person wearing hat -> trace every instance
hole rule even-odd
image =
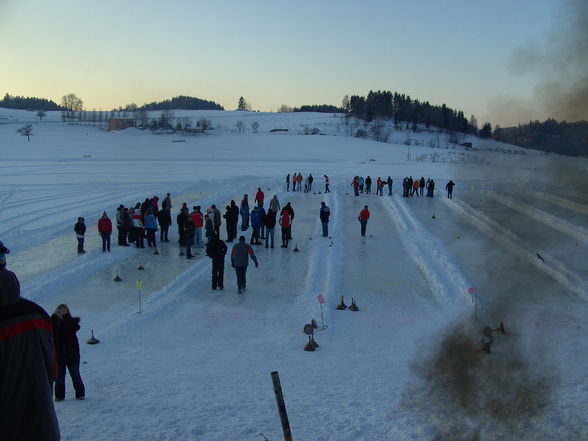
[[[6,255],[11,252],[0,240],[0,355],[0,413],[2,421],[2,432],[0,438],[4,440],[37,440],[58,441],[61,436],[52,398],[54,378],[54,360],[52,323],[46,311],[35,303],[20,296],[20,282],[13,272],[6,269]]]
[[[238,243],[233,246],[231,253],[231,265],[235,268],[237,279],[238,289],[238,293],[241,293],[246,290],[246,273],[250,257],[253,260],[256,268],[259,266],[258,261],[251,246],[246,243],[244,236],[240,236]]]
[[[112,222],[108,216],[106,211],[104,211],[101,218],[99,220],[97,225],[99,234],[102,240],[102,251],[105,252],[107,251],[110,252],[110,239],[112,231]]]
[[[83,217],[79,217],[75,225],[74,224],[74,229],[78,243],[77,250],[78,254],[82,254],[86,252],[84,249],[84,241],[86,229],[85,223],[85,219]]]

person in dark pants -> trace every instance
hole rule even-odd
[[[323,201],[321,204],[320,212],[319,212],[322,225],[322,237],[328,237],[328,225],[330,214],[330,210],[328,206],[325,205],[327,204]],[[371,181],[370,184],[371,186]]]
[[[446,185],[447,194],[449,199],[452,199],[453,187],[454,189],[455,184],[451,179]]]
[[[370,216],[370,215],[367,204],[362,211],[361,209],[360,215],[359,213],[358,220],[360,221],[361,227],[361,236],[365,238],[367,222]]]
[[[282,243],[281,248],[287,248],[291,235],[291,224],[292,220],[289,212],[286,206],[282,211],[280,216],[279,223],[281,227],[282,235]]]
[[[271,248],[274,248],[274,234],[276,222],[276,213],[269,207],[267,214],[264,219],[264,224],[266,229],[265,236],[265,248],[268,248],[271,242]]]
[[[98,222],[98,232],[101,237],[102,241],[102,251],[105,252],[107,251],[110,252],[110,241],[112,230],[112,223],[105,210],[102,216]]]
[[[169,228],[172,222],[171,216],[170,212],[168,208],[162,208],[157,215],[157,219],[159,224],[160,230],[160,242],[169,242],[168,235]]]
[[[184,228],[186,222],[189,218],[189,211],[187,207],[182,207],[176,219],[178,228],[178,234],[179,236],[178,243],[180,247],[186,246],[186,231]]]
[[[85,399],[85,387],[80,374],[80,349],[76,333],[80,328],[79,321],[79,317],[72,317],[69,308],[64,304],[59,304],[51,317],[54,331],[54,344],[57,357],[57,375],[55,387],[55,401],[63,401],[65,398],[65,380],[66,368],[69,373],[74,387],[76,399],[81,400]]]
[[[236,272],[238,289],[238,293],[241,293],[246,290],[246,274],[249,258],[253,260],[257,269],[258,265],[258,261],[251,247],[245,241],[245,236],[239,236],[239,242],[233,246],[231,253],[231,262]]]
[[[86,229],[84,217],[78,217],[77,223],[74,226],[74,231],[75,231],[78,244],[77,249],[78,254],[81,254],[86,252],[84,249],[84,241]]]
[[[51,319],[45,310],[35,303],[20,296],[20,283],[15,273],[6,269],[6,257],[11,251],[0,240],[0,402],[1,440],[6,441],[27,441],[31,440],[58,441],[61,436],[52,398],[55,370]]]
[[[392,191],[393,181],[390,175],[389,177],[388,175],[387,182],[389,193],[390,197],[392,195]]]
[[[216,234],[211,237],[211,239],[206,247],[206,253],[212,260],[212,289],[215,290],[218,288],[223,291],[224,287],[223,283],[224,275],[224,262],[227,251],[227,246]]]
[[[184,237],[184,244],[186,247],[186,255],[187,259],[193,259],[192,248],[194,244],[195,233],[196,235],[194,223],[189,216],[183,225]]]

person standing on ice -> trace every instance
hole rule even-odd
[[[453,188],[455,185],[455,184],[451,179],[446,185],[447,194],[449,199],[452,199]]]
[[[166,210],[171,213],[172,204],[171,200],[171,196],[170,193],[167,193],[166,196],[162,202],[162,209]]]
[[[0,240],[0,337],[0,398],[1,440],[26,441],[32,440],[55,441],[60,440],[60,430],[53,403],[53,386],[55,375],[55,366],[53,340],[53,329],[50,317],[44,309],[35,303],[20,296],[20,283],[15,273],[6,269],[6,256],[10,251]]]
[[[202,235],[202,228],[204,224],[204,220],[203,215],[201,211],[200,212],[201,208],[198,204],[197,206],[193,206],[193,211],[190,215],[190,219],[191,219],[194,225],[195,230],[195,234],[194,245],[198,248],[203,248]]]
[[[330,193],[329,182],[329,178],[325,173],[324,177],[325,181],[325,193]]]
[[[353,187],[354,193],[355,196],[359,196],[359,179],[356,175],[353,180],[351,186]]]
[[[376,195],[384,196],[383,195],[383,186],[384,184],[381,178],[379,177],[378,176],[376,183]]]
[[[292,225],[294,218],[295,214],[294,213],[293,206],[292,208],[291,202],[288,202],[284,208],[283,210],[287,210],[290,216],[290,226]],[[290,240],[292,240],[292,236],[291,227],[289,231],[288,238]]]
[[[279,223],[281,227],[282,237],[282,248],[288,248],[288,243],[291,237],[291,229],[292,219],[289,212],[286,206],[282,211],[280,216]]]
[[[289,191],[290,181],[290,175],[288,172],[286,179],[286,187],[287,191]]]
[[[251,214],[251,221],[252,233],[250,241],[250,245],[256,245],[261,244],[260,237],[260,224],[259,207],[255,205]]]
[[[257,269],[259,263],[252,249],[245,241],[245,236],[239,236],[239,242],[233,246],[231,253],[231,265],[235,268],[237,280],[238,290],[239,295],[246,290],[246,275],[249,259],[251,257]]]
[[[313,174],[309,174],[308,179],[308,192],[311,192],[312,190],[312,186],[314,179],[312,175]]]
[[[248,194],[244,194],[243,198],[240,205],[241,225],[241,231],[246,231],[249,227],[249,223],[250,211],[248,201]]]
[[[99,234],[102,240],[102,251],[105,252],[107,251],[110,252],[110,241],[112,230],[112,222],[108,216],[106,211],[104,211],[101,218],[99,220],[97,226]]]
[[[264,194],[264,193],[259,186],[255,196],[255,203],[258,207],[263,205],[265,195]]]
[[[330,214],[330,210],[328,206],[327,207],[325,201],[321,202],[321,206],[319,214],[322,226],[322,237],[328,237],[328,225]]]
[[[160,230],[160,242],[169,242],[168,235],[168,231],[172,221],[169,209],[163,208],[157,213],[157,219],[159,224]]]
[[[144,220],[147,238],[147,247],[156,247],[156,239],[157,223],[155,215],[153,213],[153,208],[148,208],[145,213]]]
[[[372,180],[370,176],[368,175],[365,180],[365,193],[367,194],[371,194],[371,188]]]
[[[224,262],[227,251],[227,245],[215,234],[214,234],[206,247],[206,255],[210,257],[212,261],[212,289],[215,290],[218,288],[223,291],[224,288],[223,282],[224,278]]]
[[[419,190],[420,196],[423,196],[424,192],[425,184],[425,180],[423,176],[422,176],[419,181]]]
[[[76,234],[76,238],[78,243],[77,250],[78,254],[82,254],[86,252],[84,249],[84,241],[86,229],[84,217],[79,217],[74,227],[74,231]]]
[[[276,221],[276,217],[277,213],[273,210],[270,207],[264,219],[264,224],[266,229],[265,234],[265,248],[268,248],[268,244],[270,244],[270,238],[271,240],[271,248],[274,248],[274,236]]]
[[[299,172],[296,178],[297,182],[297,189],[298,191],[302,191],[302,183],[304,179],[301,173]]]
[[[392,195],[392,191],[393,181],[390,175],[389,177],[388,175],[387,182],[389,193],[390,197]]]
[[[178,228],[178,234],[179,236],[178,243],[180,247],[186,246],[186,236],[184,226],[189,217],[188,211],[187,207],[182,207],[182,208],[177,216],[176,220]]]
[[[297,176],[295,171],[292,176],[292,191],[296,191]]]
[[[359,214],[358,219],[361,225],[361,237],[365,237],[367,223],[370,216],[369,209],[368,211],[368,206],[366,205],[363,210],[361,210]]]
[[[193,222],[191,217],[187,217],[185,222],[183,223],[183,227],[184,233],[183,233],[186,250],[186,255],[187,259],[193,259],[192,248],[194,244],[194,240],[196,232],[196,229]]]
[[[221,216],[221,212],[218,209],[215,204],[211,204],[211,208],[213,225],[215,233],[219,238],[220,236],[220,228],[222,224]]]
[[[212,219],[213,215],[212,212],[208,212],[208,213],[204,215],[205,229],[206,244],[208,244],[215,233],[214,228],[213,220]]]
[[[280,204],[276,194],[274,194],[271,200],[269,205],[269,209],[270,209],[276,214],[280,212]]]
[[[76,333],[80,328],[80,318],[71,316],[68,306],[64,304],[59,304],[51,317],[54,333],[54,340],[55,352],[57,356],[57,376],[55,386],[55,401],[63,401],[65,398],[65,382],[66,368],[69,373],[74,387],[76,400],[85,400],[85,387],[80,374],[80,351],[79,344]]]

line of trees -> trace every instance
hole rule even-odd
[[[131,111],[140,110],[150,111],[157,110],[171,110],[175,109],[194,110],[224,110],[224,107],[212,101],[205,100],[198,98],[180,95],[176,97],[158,102],[149,103],[139,107],[135,104],[128,104],[123,110]]]
[[[0,107],[13,109],[26,110],[35,110],[56,111],[63,110],[63,108],[53,101],[48,99],[32,97],[14,96],[6,93],[4,97],[0,102]]]
[[[584,121],[569,123],[564,121],[560,123],[553,119],[549,119],[543,122],[533,121],[526,124],[520,124],[516,127],[502,128],[497,127],[494,131],[493,138],[496,140],[529,148],[571,156],[581,156],[588,157],[588,122]]]

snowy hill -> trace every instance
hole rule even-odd
[[[31,112],[0,109],[0,239],[12,249],[7,266],[20,277],[23,296],[34,300],[51,313],[60,302],[68,304],[74,315],[81,317],[82,372],[88,399],[76,402],[68,379],[66,401],[55,404],[64,440],[228,440],[283,439],[269,372],[279,370],[294,440],[588,439],[588,400],[586,324],[588,313],[588,215],[584,185],[586,160],[556,156],[472,138],[472,150],[450,144],[446,134],[389,129],[389,143],[353,137],[359,127],[369,133],[371,127],[330,114],[176,111],[175,118],[209,119],[216,129],[196,136],[158,135],[132,128],[116,133],[85,125],[62,125],[59,112],[48,112],[42,122]],[[201,250],[193,261],[179,255],[175,217],[181,204],[224,207],[248,193],[251,201],[258,187],[295,207],[292,247],[283,250],[276,227],[277,248],[253,247],[261,266],[249,266],[247,292],[237,295],[235,272],[226,258],[224,291],[210,289],[210,261]],[[171,243],[158,244],[159,256],[150,248],[117,247],[115,233],[111,253],[102,253],[95,223],[104,210],[113,218],[120,203],[128,206],[169,192],[173,197]],[[393,178],[393,195],[353,194],[351,182],[354,175]],[[402,197],[401,180],[408,175],[436,180],[435,198]],[[311,193],[286,191],[285,176],[297,172],[315,177]],[[478,354],[483,326],[497,327],[503,321],[507,334],[495,333],[492,355]],[[73,226],[78,216],[87,218],[86,255],[77,255]],[[320,346],[313,352],[305,352],[304,325],[314,319],[320,324],[315,337]],[[330,238],[322,238],[318,214],[321,200],[331,208]],[[367,204],[371,213],[365,238],[360,237],[358,213]],[[16,132],[25,122],[34,124],[30,143]],[[360,311],[335,310],[342,295],[348,305],[355,299]],[[444,187],[451,178],[456,184],[453,200],[446,197]],[[478,292],[477,322],[473,322],[473,286]],[[92,329],[101,342],[98,346],[85,345]],[[324,194],[323,174],[330,176],[332,193]],[[236,122],[243,121],[246,133],[238,133]],[[252,122],[259,122],[259,134],[251,131]],[[326,299],[321,315],[318,294]],[[304,134],[317,127],[319,135]]]

